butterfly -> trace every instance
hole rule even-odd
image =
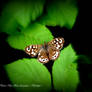
[[[60,51],[63,47],[64,42],[65,42],[63,37],[57,37],[59,38],[55,38],[49,42],[45,43],[42,45],[43,44],[39,45],[30,45],[25,48],[25,52],[32,57],[33,57],[37,56],[38,60],[42,63],[44,64],[49,62],[50,60],[54,60],[53,61],[57,59],[59,57],[60,53]]]

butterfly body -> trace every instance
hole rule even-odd
[[[32,57],[38,56],[38,60],[42,63],[44,64],[50,61],[51,60],[55,60],[59,57],[60,51],[63,47],[64,42],[64,38],[56,38],[51,41],[47,43],[44,43],[44,45],[30,45],[25,48],[25,52]]]

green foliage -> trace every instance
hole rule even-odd
[[[7,4],[2,13],[2,16],[0,17],[1,23],[0,21],[1,25],[0,23],[0,28],[2,28],[2,31],[7,32],[5,33],[11,34],[16,31],[16,26],[18,26],[18,25],[22,27],[22,28],[26,28],[32,21],[36,20],[37,17],[40,16],[43,10],[44,0],[35,1],[31,0],[29,2],[29,0],[27,1],[21,1],[23,2],[19,1],[14,1],[12,2],[11,0],[11,2]]]
[[[53,78],[54,88],[59,91],[68,92],[75,92],[79,81],[77,67],[77,63],[75,62],[77,58],[77,56],[72,47],[71,46],[70,44],[68,47],[64,48],[64,50],[62,50],[59,58],[55,61],[52,69],[54,70],[52,70]]]
[[[21,32],[17,33],[14,34],[8,37],[8,40],[7,40],[11,47],[19,49],[24,50],[24,49],[27,45],[34,44],[42,44],[42,43],[50,41],[53,37],[51,33],[45,26],[38,23],[33,23],[35,24],[31,24],[31,26],[28,26],[30,27],[23,29],[25,30],[21,30]]]
[[[46,92],[50,91],[51,87],[51,78],[50,74],[44,65],[39,62],[35,59],[21,59],[23,60],[19,60],[10,64],[8,64],[5,66],[4,66],[7,72],[9,79],[10,77],[11,82],[16,89],[17,91],[22,92],[33,92],[37,91],[35,92],[39,91],[37,92],[42,91],[40,92],[44,91],[42,92],[46,91]]]
[[[78,11],[76,3],[76,0],[64,0],[66,1],[62,0],[61,1],[59,0],[52,0],[54,1],[50,3],[47,7],[47,14],[44,15],[40,21],[42,23],[46,25],[53,26],[54,26],[58,25],[62,27],[66,27],[70,29],[72,28],[74,23],[75,23],[75,21]]]
[[[0,16],[0,27],[1,31],[6,33],[9,34],[7,41],[10,46],[14,48],[24,50],[24,49],[27,45],[34,44],[42,44],[45,42],[47,42],[53,39],[53,37],[50,31],[46,27],[46,25],[54,26],[58,25],[62,27],[64,26],[70,29],[71,29],[74,23],[78,12],[77,10],[76,1],[70,0],[55,1],[53,0],[53,2],[48,4],[46,8],[47,12],[47,14],[40,17],[40,21],[37,22],[36,19],[43,13],[43,9],[45,2],[45,0],[22,0],[24,1],[18,0],[19,1],[14,0],[14,2],[12,1],[6,5],[7,6],[3,9],[2,16]],[[16,84],[16,86],[13,86],[17,89],[16,90],[20,92],[20,91],[25,92],[30,91],[47,91],[47,92],[51,90],[51,76],[50,74],[44,65],[37,61],[39,60],[35,59],[22,59],[20,60],[15,61],[12,63],[8,64],[4,66],[10,80],[13,85]],[[68,92],[75,92],[77,85],[79,81],[78,77],[77,64],[75,61],[77,58],[77,56],[70,44],[68,47],[64,48],[64,50],[62,50],[59,58],[55,61],[53,66],[52,68],[52,72],[54,88],[59,91]],[[16,87],[17,85],[19,86],[28,86],[26,87]]]
[[[24,59],[20,60],[17,60],[17,61],[10,64],[5,65],[5,68],[10,79],[13,85],[15,84],[18,85],[22,85],[26,86],[31,85],[39,85],[40,83],[41,87],[34,88],[36,87],[32,86],[30,87],[32,88],[27,87],[21,88],[15,88],[19,91],[23,91],[24,92],[28,90],[33,91],[37,91],[37,90],[41,91],[45,90],[43,91],[49,91],[51,88],[51,79],[50,75],[48,71],[44,65],[37,61],[39,60],[36,59]],[[54,63],[52,70],[53,81],[54,87],[57,91],[70,92],[75,92],[78,84],[79,82],[79,80],[77,68],[77,63],[75,62],[77,58],[78,58],[76,54],[72,48],[70,44],[68,47],[64,48],[64,50],[62,50],[60,56]]]

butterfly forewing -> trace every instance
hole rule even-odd
[[[44,64],[48,62],[49,60],[47,53],[47,51],[43,48],[42,47],[39,51],[38,56],[38,60],[42,63]]]
[[[35,57],[38,53],[40,49],[42,46],[43,45],[30,45],[25,48],[25,52],[32,57]]]
[[[48,42],[48,46],[51,46],[53,49],[60,50],[62,49],[64,42],[64,38],[60,37],[53,39],[52,41]]]

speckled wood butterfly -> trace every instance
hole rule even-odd
[[[59,57],[60,53],[61,48],[62,49],[64,42],[64,38],[60,37],[56,38],[47,43],[44,43],[44,45],[30,45],[25,48],[25,52],[32,57],[33,57],[37,56],[38,60],[42,63],[44,64],[50,61],[51,60],[55,60]]]

